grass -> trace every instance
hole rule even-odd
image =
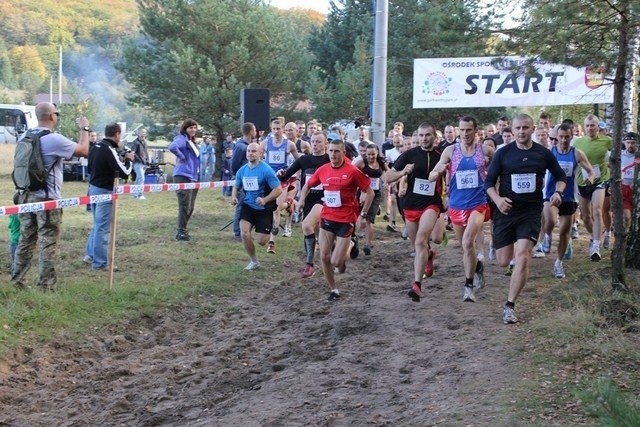
[[[15,348],[49,340],[59,333],[74,335],[86,330],[113,326],[123,319],[153,313],[165,307],[184,304],[189,301],[205,310],[214,308],[219,297],[248,291],[252,278],[265,278],[267,269],[276,277],[283,266],[282,257],[292,258],[301,247],[297,240],[279,239],[278,258],[268,258],[259,251],[259,257],[267,268],[248,274],[242,271],[248,259],[242,244],[231,244],[232,228],[220,231],[233,218],[233,208],[219,189],[199,191],[194,214],[189,224],[193,242],[185,243],[175,242],[177,209],[176,197],[174,192],[149,194],[145,201],[134,201],[131,196],[122,196],[119,201],[115,265],[120,269],[115,274],[113,290],[108,288],[107,272],[93,272],[82,260],[88,232],[91,226],[91,216],[82,206],[64,210],[58,269],[58,292],[45,295],[37,290],[18,291],[9,285],[8,274],[3,274],[0,289],[0,359],[6,358]],[[8,242],[7,217],[3,217],[5,222],[0,227],[0,258],[2,267],[8,263]],[[10,176],[0,176],[0,204],[11,204],[13,188]],[[66,182],[63,187],[63,198],[86,194],[87,184],[80,182]],[[37,279],[37,257],[27,276],[27,283],[35,284]]]

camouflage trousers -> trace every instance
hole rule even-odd
[[[39,249],[39,276],[38,285],[44,289],[54,289],[57,279],[55,268],[62,218],[62,208],[54,210],[19,214],[20,226],[20,240],[16,249],[13,270],[11,279],[12,283],[19,287],[25,287],[23,279],[30,268],[36,245]],[[31,203],[44,201],[45,199],[28,194],[20,198],[20,203]]]

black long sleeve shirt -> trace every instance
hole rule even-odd
[[[90,152],[88,160],[88,166],[90,173],[90,184],[105,189],[113,189],[114,180],[116,172],[120,178],[126,179],[131,172],[132,166],[130,160],[121,161],[117,151],[118,143],[108,138],[105,138],[94,146]]]

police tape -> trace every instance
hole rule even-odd
[[[118,199],[119,195],[160,192],[212,188],[221,188],[234,185],[235,181],[217,181],[215,182],[181,183],[159,184],[127,185],[117,186],[115,193],[99,195],[86,196],[22,204],[5,206],[0,207],[0,216],[6,216],[14,214],[28,213],[80,206],[90,204],[103,203]]]

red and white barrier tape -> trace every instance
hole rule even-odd
[[[169,184],[122,185],[117,187],[115,194],[110,194],[87,196],[82,196],[71,198],[15,205],[4,206],[0,207],[0,216],[4,216],[23,213],[30,213],[51,210],[61,208],[65,208],[97,203],[102,203],[117,199],[118,195],[127,194],[163,192],[194,189],[213,188],[221,188],[227,186],[233,186],[236,181],[218,181],[214,182],[208,182]]]

